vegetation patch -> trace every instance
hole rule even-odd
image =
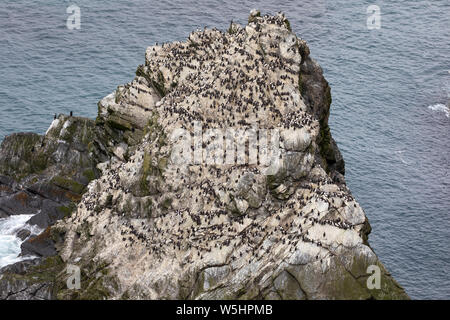
[[[47,168],[48,164],[48,151],[42,149],[42,137],[36,134],[23,133],[19,134],[14,134],[5,138],[2,144],[1,148],[6,151],[4,156],[0,161],[0,174],[8,175],[19,181],[28,175],[34,173],[38,174]]]
[[[96,177],[95,173],[93,169],[88,169],[83,172],[83,176],[84,176],[90,181],[94,180]]]
[[[76,207],[75,203],[70,203],[70,204],[66,206],[62,206],[58,207],[58,210],[65,215],[63,216],[66,217],[67,217],[71,215],[72,213],[76,208]]]
[[[284,182],[287,177],[287,174],[285,170],[282,171],[275,175],[267,175],[266,178],[266,185],[268,189],[272,192],[273,191]]]
[[[56,289],[57,277],[62,271],[64,267],[64,264],[61,258],[58,255],[44,258],[41,263],[35,266],[30,267],[30,269],[24,274],[3,273],[2,281],[7,281],[13,283],[16,281],[25,281],[28,286],[38,283],[49,284],[52,288],[52,297],[54,298],[56,293]]]
[[[229,35],[230,34],[231,35],[237,33],[237,31],[235,27],[234,29],[233,22],[232,20],[230,23],[230,25],[227,31]]]
[[[136,76],[143,77],[146,79],[149,84],[151,84],[161,97],[163,97],[167,94],[166,89],[164,83],[165,83],[164,78],[164,77],[161,71],[158,72],[157,76],[157,80],[153,79],[153,78],[149,72],[146,72],[143,65],[139,65],[136,71]]]
[[[165,198],[161,204],[161,206],[163,210],[167,210],[171,207],[173,200],[172,198],[166,198],[166,200]]]
[[[136,71],[136,76],[142,77],[146,79],[149,84],[151,84],[153,80],[151,78],[148,73],[144,71],[144,67],[143,65],[139,65]]]
[[[67,190],[71,191],[77,194],[82,194],[85,188],[85,186],[73,180],[65,178],[60,176],[56,176],[50,181],[55,185]]]
[[[127,121],[120,117],[116,115],[110,115],[107,120],[108,125],[113,128],[116,129],[123,131],[130,130],[132,129],[131,123]]]
[[[164,83],[164,77],[161,71],[159,71],[158,74],[158,81],[156,81],[152,79],[152,82],[151,82],[153,86],[160,96],[163,97],[167,94]]]

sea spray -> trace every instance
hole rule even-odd
[[[13,263],[20,261],[24,259],[23,257],[19,257],[21,250],[21,246],[22,240],[16,236],[16,232],[24,227],[34,233],[34,228],[26,223],[33,215],[17,215],[6,218],[0,219],[0,268]]]

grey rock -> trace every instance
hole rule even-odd
[[[26,274],[30,267],[38,265],[41,261],[41,259],[39,258],[35,258],[33,259],[29,259],[17,262],[13,264],[6,266],[1,269],[0,270],[0,274],[4,273],[8,273],[22,275]]]

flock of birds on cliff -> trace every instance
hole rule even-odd
[[[245,173],[261,174],[258,169],[245,166],[234,166],[226,168],[200,166],[191,172],[179,171],[168,173],[180,181],[181,191],[171,193],[175,201],[167,211],[161,206],[168,194],[156,195],[150,208],[154,210],[150,218],[146,217],[142,209],[121,210],[113,206],[104,209],[123,218],[121,237],[127,248],[146,247],[150,256],[161,258],[170,252],[193,252],[183,263],[205,258],[210,252],[231,248],[228,259],[232,261],[245,256],[249,259],[257,259],[270,249],[263,246],[265,240],[284,244],[287,253],[295,251],[301,243],[309,243],[326,249],[326,233],[310,235],[310,228],[316,225],[330,226],[349,231],[355,227],[340,218],[338,212],[348,205],[357,206],[345,186],[339,186],[339,190],[334,192],[324,191],[326,185],[334,183],[328,178],[322,178],[317,181],[303,181],[286,201],[278,201],[263,214],[254,216],[232,214],[217,195],[219,190],[225,193],[235,192],[234,187]],[[192,130],[194,121],[200,121],[204,128],[245,127],[255,123],[261,127],[305,128],[310,132],[319,124],[309,113],[293,109],[294,103],[291,93],[292,88],[299,90],[298,76],[300,71],[277,53],[278,45],[283,39],[280,33],[263,32],[270,24],[285,29],[284,15],[261,17],[255,28],[256,32],[248,37],[244,28],[235,28],[230,35],[215,29],[192,33],[187,43],[174,43],[151,47],[149,56],[146,62],[146,70],[170,70],[164,83],[170,84],[165,100],[157,109],[163,126],[169,127],[178,124],[184,128]],[[121,170],[127,170],[124,163],[117,168],[110,168],[100,182],[111,192],[119,190],[122,195],[133,193],[123,186],[119,174]],[[137,94],[148,94],[151,90],[144,90],[136,84],[151,87],[144,77],[137,77],[134,82],[126,86],[130,99],[136,104]],[[94,214],[98,214],[100,194],[93,191],[86,196],[80,206]],[[306,211],[309,203],[326,202],[329,208],[324,213],[312,208]],[[131,161],[142,163],[146,146],[140,145]],[[177,208],[180,199],[191,199],[189,207]],[[315,258],[320,261],[328,253],[320,251]],[[286,110],[284,114],[275,106],[280,106]],[[261,41],[267,44],[264,49],[259,45]],[[294,44],[290,50],[299,50]],[[335,198],[344,199],[335,204]],[[176,80],[185,75],[183,82]],[[260,47],[253,51],[252,47]]]

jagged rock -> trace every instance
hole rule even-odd
[[[46,257],[55,255],[56,251],[54,245],[54,241],[50,237],[50,231],[51,227],[47,227],[45,231],[40,234],[40,235],[32,237],[21,244],[22,255],[28,255],[42,257]]]
[[[22,241],[29,237],[31,233],[31,231],[27,229],[22,229],[20,230],[16,233],[17,237],[21,239]]]
[[[51,289],[49,284],[45,284],[39,283],[30,284],[24,280],[15,279],[14,281],[1,281],[0,284],[0,299],[3,300],[49,300],[51,297]],[[5,292],[8,292],[8,294],[4,295]]]
[[[50,257],[45,259],[40,258],[34,259],[28,259],[0,269],[0,300],[47,300],[56,298],[54,293],[57,288],[55,284],[57,283],[56,278],[58,274],[62,271],[62,265],[59,257]]]
[[[273,286],[277,293],[282,299],[287,300],[302,300],[306,298],[304,293],[301,288],[297,280],[290,274],[286,271],[284,271],[277,276],[273,283]]]
[[[100,140],[100,135],[94,121],[87,119],[60,115],[54,120],[44,136],[26,133],[14,134],[5,138],[0,147],[0,217],[6,217],[19,214],[34,214],[28,223],[44,229],[52,225],[58,220],[70,215],[80,200],[88,183],[98,176],[99,170],[95,167],[99,162],[109,158],[109,153],[101,149],[102,143],[107,144],[107,140]],[[23,240],[28,239],[21,245],[22,251],[21,256],[35,256],[44,257],[56,254],[53,241],[46,232],[38,236],[31,235],[29,230],[21,230],[17,235]],[[34,286],[29,290],[23,290],[18,287],[25,287],[32,282],[22,279],[13,282],[12,286],[6,285],[1,288],[11,288],[14,293],[6,293],[8,299],[27,298],[31,299],[48,297],[46,294],[40,294],[44,287]],[[26,260],[15,264],[19,270]],[[101,138],[106,137],[102,132]]]
[[[20,275],[24,275],[30,268],[30,267],[38,265],[41,261],[41,259],[39,258],[35,258],[33,259],[29,259],[25,260],[6,266],[1,269],[0,270],[0,274],[4,274],[6,273]]]
[[[94,121],[88,119],[69,117],[61,115],[52,123],[44,137],[34,134],[14,134],[5,138],[0,148],[0,210],[7,215],[26,214],[38,214],[29,222],[44,228],[71,212],[71,204],[79,201],[87,184],[96,177],[98,170],[96,166],[99,161],[94,156],[92,142],[96,132]]]
[[[144,65],[138,67],[135,79],[101,100],[98,105],[98,116],[95,122],[59,116],[45,136],[30,135],[6,138],[0,153],[5,164],[0,171],[0,200],[4,199],[0,212],[11,214],[8,206],[18,192],[50,201],[32,199],[37,205],[30,208],[45,207],[45,217],[35,216],[34,223],[48,228],[41,236],[31,238],[22,245],[23,251],[47,257],[18,276],[11,268],[0,280],[0,298],[120,299],[408,299],[407,295],[389,274],[368,245],[367,238],[371,228],[363,211],[346,186],[344,162],[328,126],[331,92],[320,67],[311,57],[307,43],[291,32],[289,22],[284,15],[262,16],[259,11],[252,11],[247,27],[232,24],[226,33],[213,29],[190,33],[188,41],[148,47]],[[81,290],[72,291],[65,286],[67,264],[79,266],[82,273]],[[370,290],[367,286],[367,267],[377,265],[381,272],[381,289]],[[60,203],[71,198],[77,205],[74,211],[53,225],[60,218],[53,203]],[[30,163],[32,146],[44,158],[44,165]],[[92,179],[83,180],[79,170],[93,169]],[[232,141],[233,147],[220,155],[222,142]],[[258,141],[257,158],[249,147]],[[263,144],[270,139],[280,144]],[[73,130],[82,123],[83,130]],[[85,165],[75,165],[82,158]],[[22,168],[26,174],[17,176]]]

